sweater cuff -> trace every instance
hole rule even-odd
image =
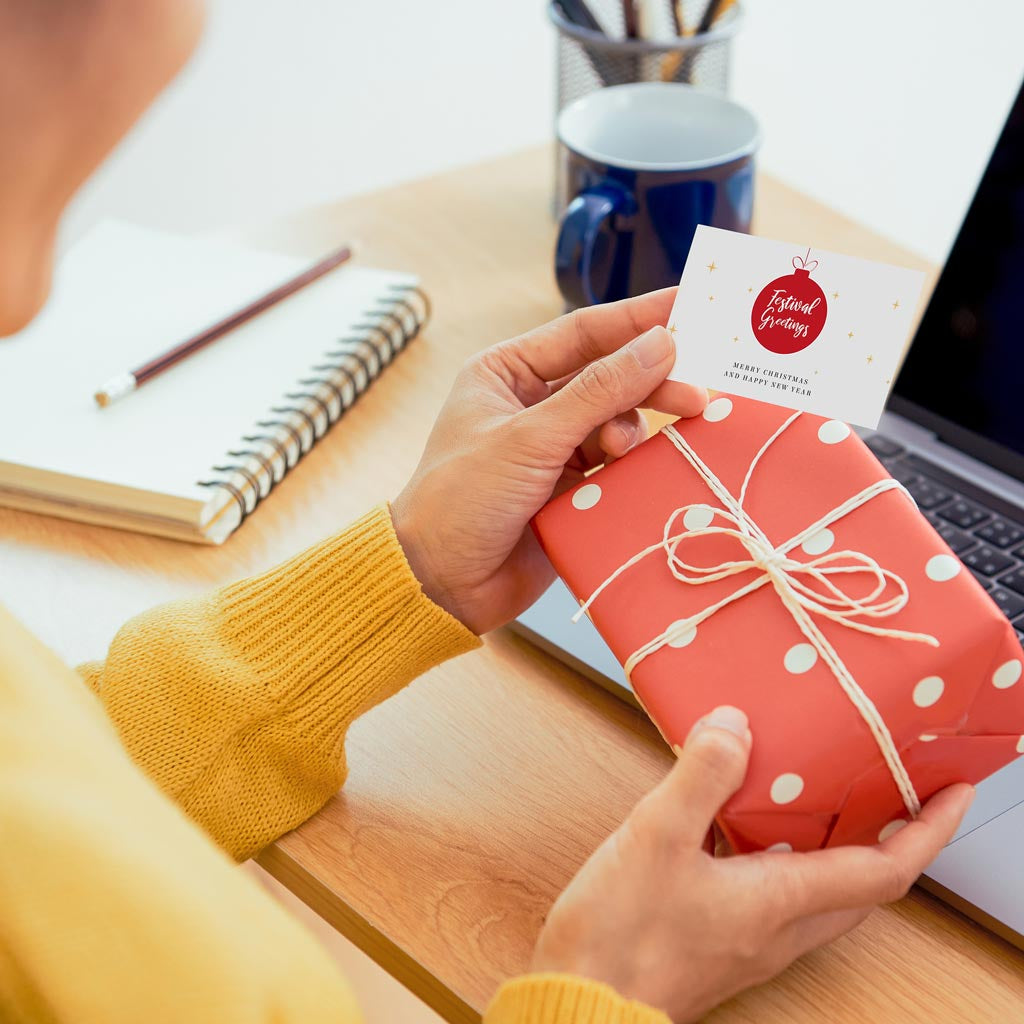
[[[611,986],[572,975],[554,974],[532,974],[507,981],[500,988],[484,1014],[484,1024],[671,1024],[669,1017],[663,1012],[621,996]]]
[[[317,713],[308,705],[311,687],[324,686],[319,703],[333,718],[340,709],[349,720],[379,702],[407,682],[448,659],[481,646],[479,638],[446,611],[425,596],[397,538],[388,506],[378,506],[347,528],[271,571],[225,588],[222,599],[229,630],[258,669],[278,681],[277,698],[287,704],[300,697],[308,712]]]

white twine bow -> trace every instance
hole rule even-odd
[[[890,478],[871,484],[780,545],[774,546],[743,507],[752,474],[765,452],[801,414],[797,412],[790,416],[762,446],[748,468],[737,499],[671,424],[661,431],[688,461],[722,505],[719,509],[698,502],[675,509],[666,522],[661,540],[641,550],[620,566],[592,592],[572,620],[578,621],[600,594],[626,571],[654,552],[664,551],[670,573],[683,584],[702,585],[753,570],[761,570],[761,574],[731,594],[687,618],[676,621],[629,656],[624,665],[627,679],[642,660],[682,637],[722,609],[770,583],[799,628],[830,670],[871,731],[911,817],[920,813],[920,801],[891,734],[879,711],[854,678],[811,615],[819,616],[846,628],[873,635],[940,646],[935,636],[881,627],[857,619],[884,618],[902,611],[910,596],[905,580],[862,552],[847,550],[826,553],[805,562],[791,557],[790,552],[841,518],[888,490],[900,490],[913,502],[903,485]],[[735,538],[750,556],[705,567],[689,564],[677,553],[682,541],[692,537],[719,535]],[[853,574],[868,574],[875,579],[875,588],[863,598],[853,598],[832,580]],[[712,512],[712,522],[708,526],[674,532],[678,518],[694,508]],[[883,597],[888,582],[898,590],[892,597]],[[802,574],[819,586],[816,590],[799,578]],[[713,526],[716,517],[732,525]]]

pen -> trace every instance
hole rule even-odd
[[[557,4],[561,9],[567,20],[581,27],[604,34],[604,30],[592,13],[584,0],[557,0]]]
[[[329,255],[297,276],[285,282],[241,309],[131,371],[120,373],[109,380],[93,395],[96,402],[102,409],[123,397],[241,325],[312,283],[350,259],[352,250],[346,246]]]
[[[607,34],[584,0],[555,0],[555,5],[569,23],[606,36]],[[622,79],[614,62],[610,61],[600,48],[580,42],[579,48],[582,55],[592,67],[600,85],[605,86],[615,84]]]
[[[634,0],[622,0],[622,6],[625,34],[627,38],[638,38],[639,32],[637,9]]]
[[[673,28],[674,32],[677,37],[682,37],[684,34],[684,24],[682,8],[682,0],[669,0],[669,4]]]
[[[735,0],[709,0],[706,8],[697,29],[697,34],[706,33],[721,16],[732,6]]]

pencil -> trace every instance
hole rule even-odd
[[[681,79],[685,82],[691,82],[695,53],[689,52],[685,57],[681,51],[666,54],[662,61],[660,77],[662,81],[674,81],[682,68]],[[684,37],[706,33],[734,6],[736,0],[710,0],[696,31],[685,30],[680,34]]]
[[[347,245],[332,253],[297,276],[283,283],[268,293],[190,338],[162,353],[137,368],[114,376],[95,392],[94,399],[101,408],[108,406],[243,324],[327,274],[350,259],[352,250]]]

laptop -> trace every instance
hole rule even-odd
[[[861,432],[867,444],[895,478],[905,484],[926,516],[1024,638],[1024,85],[1017,96],[901,370],[878,432]],[[1024,760],[1022,756],[980,785],[975,800],[959,831],[921,879],[920,885],[1024,950]],[[625,700],[636,703],[622,669],[589,621],[569,622],[579,606],[559,581],[514,624],[516,631]]]

